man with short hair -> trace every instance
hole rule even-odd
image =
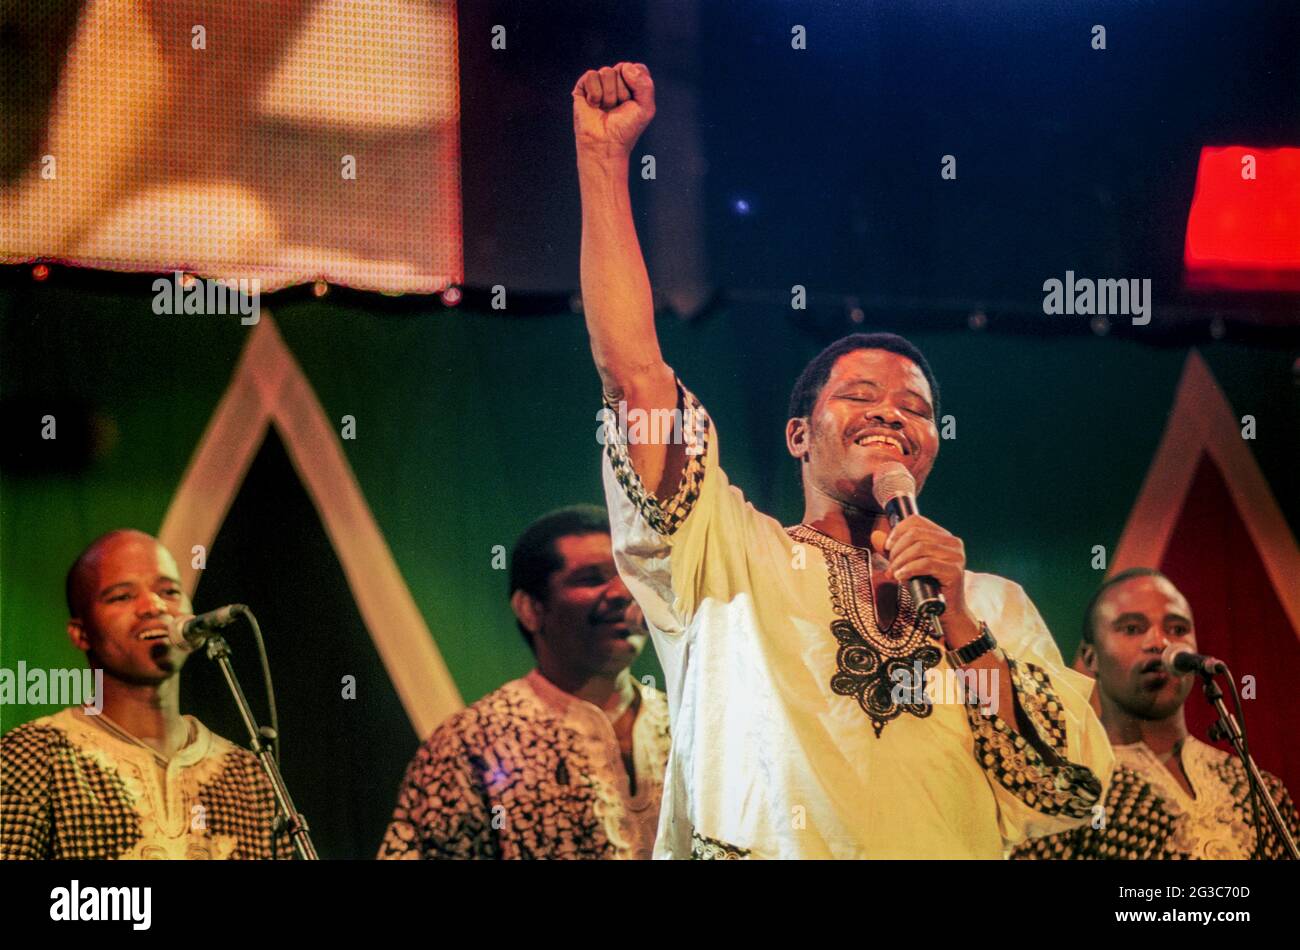
[[[632,216],[627,181],[632,148],[654,113],[654,84],[643,64],[624,63],[584,73],[572,92],[583,222],[581,260],[584,313],[606,400],[604,476],[618,568],[647,617],[665,673],[673,717],[674,741],[657,857],[998,858],[1022,839],[1074,827],[1089,816],[1112,764],[1105,736],[1087,702],[1087,679],[1064,668],[1059,651],[1024,590],[1004,578],[968,572],[962,541],[928,518],[913,514],[892,527],[872,491],[875,473],[900,467],[922,486],[938,454],[937,384],[925,358],[907,340],[888,334],[855,335],[830,346],[808,365],[794,389],[786,431],[787,449],[800,465],[806,506],[801,524],[788,528],[750,506],[720,468],[717,433],[702,406],[665,362],[657,340],[651,291]],[[918,679],[974,677],[999,704],[941,703],[916,693]],[[947,600],[941,635],[914,607],[908,582],[931,577]],[[679,421],[667,435],[638,424],[647,418]]]
[[[104,671],[101,712],[72,708],[16,727],[1,738],[0,859],[266,859],[291,855],[288,837],[275,834],[278,811],[270,783],[253,754],[214,734],[195,718],[179,712],[179,674],[189,652],[169,643],[169,628],[192,612],[173,557],[154,537],[135,530],[116,530],[97,539],[77,558],[67,574],[68,635],[92,669]]]
[[[629,859],[650,858],[656,833],[669,742],[668,711],[664,694],[635,680],[628,670],[647,642],[639,611],[614,567],[607,514],[596,506],[574,506],[547,514],[528,527],[516,543],[511,557],[510,602],[520,630],[536,657],[536,668],[448,718],[419,749],[405,774],[392,820],[378,854],[381,859],[455,858],[498,859],[543,858]]]
[[[1030,841],[1013,853],[1013,858],[1132,859],[1212,859],[1279,858],[1287,856],[1260,802],[1258,820],[1264,831],[1262,847],[1257,846],[1248,776],[1236,755],[1207,745],[1188,734],[1183,707],[1196,682],[1196,674],[1170,675],[1160,660],[1168,644],[1183,644],[1197,650],[1192,611],[1185,597],[1160,571],[1137,566],[1105,580],[1086,607],[1080,658],[1098,683],[1102,719],[1117,757],[1104,811],[1078,830]],[[1293,837],[1300,837],[1300,817],[1281,781],[1265,772],[1264,779]]]

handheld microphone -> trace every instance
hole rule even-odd
[[[1163,652],[1161,658],[1163,668],[1174,676],[1189,673],[1199,673],[1207,675],[1224,674],[1228,671],[1226,665],[1215,657],[1194,652],[1186,643],[1169,643]]]
[[[890,463],[880,468],[873,476],[873,493],[876,501],[885,512],[892,528],[904,518],[918,512],[915,496],[916,490],[915,480],[901,463]],[[943,614],[946,608],[946,601],[934,577],[913,577],[908,584],[919,617],[926,618]]]
[[[175,647],[191,650],[196,649],[204,644],[209,639],[218,634],[221,629],[235,622],[237,618],[247,613],[247,607],[241,604],[233,604],[189,618],[180,623],[174,622],[168,625],[168,639]]]

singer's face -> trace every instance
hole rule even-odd
[[[1161,656],[1168,643],[1185,643],[1195,651],[1196,641],[1190,606],[1180,592],[1165,578],[1141,576],[1129,579],[1107,590],[1098,604],[1093,617],[1095,656],[1091,665],[1103,694],[1127,713],[1143,719],[1158,720],[1168,718],[1181,708],[1194,684],[1194,674],[1171,676],[1161,667]]]
[[[631,665],[644,648],[648,635],[637,626],[629,626],[627,614],[634,601],[615,568],[610,535],[602,533],[558,537],[554,545],[564,565],[549,578],[547,602],[541,606],[541,629],[535,636],[539,651],[543,650],[574,679],[585,679],[595,675],[612,675]]]
[[[790,453],[808,462],[803,473],[815,489],[843,503],[873,510],[877,507],[871,492],[871,477],[882,466],[899,462],[913,475],[919,491],[934,464],[939,444],[930,385],[919,367],[909,358],[886,350],[866,349],[849,352],[837,359],[806,424],[793,419],[786,428]]]
[[[188,652],[171,646],[165,638],[167,625],[176,618],[192,613],[190,600],[181,588],[176,564],[168,551],[152,537],[138,532],[122,532],[105,540],[85,568],[82,616],[69,621],[69,634],[76,646],[86,652],[92,667],[103,667],[106,676],[137,685],[158,684],[180,671]]]

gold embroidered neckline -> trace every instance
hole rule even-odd
[[[104,713],[101,712],[92,717],[86,717],[111,735],[150,754],[158,765],[164,769],[168,768],[170,764],[179,754],[190,746],[196,739],[196,730],[193,720],[187,721],[188,731],[186,741],[171,758],[166,756],[131,733]]]
[[[855,552],[869,555],[873,553],[871,548],[854,545],[840,540],[806,522],[802,522],[795,526],[786,528],[787,533],[793,533],[802,529],[815,535],[826,543],[822,546],[840,549],[841,553]],[[816,539],[812,543],[819,543]]]
[[[827,553],[833,553],[845,559],[845,566],[851,567],[864,562],[867,576],[864,583],[839,584],[833,581],[832,597],[836,613],[851,620],[857,619],[865,630],[859,630],[869,642],[877,642],[877,638],[883,638],[885,643],[912,642],[921,630],[920,618],[915,615],[908,586],[899,583],[897,612],[888,626],[881,624],[874,581],[873,553],[870,548],[860,547],[843,542],[806,523],[785,529],[791,538],[813,544]],[[865,610],[855,603],[842,604],[839,596],[852,591],[859,588],[866,600]],[[905,630],[908,620],[911,616],[911,630]]]

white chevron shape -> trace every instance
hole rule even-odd
[[[179,557],[182,585],[192,595],[201,572],[191,566],[190,551],[195,544],[209,550],[265,437],[268,425],[274,423],[303,485],[316,508],[344,572],[361,615],[418,738],[425,739],[442,720],[464,706],[462,698],[363,495],[336,432],[304,373],[284,342],[268,311],[263,310],[224,393],[172,500],[160,532],[160,540]]]
[[[1201,355],[1193,349],[1188,355],[1167,426],[1122,535],[1112,562],[1112,574],[1134,566],[1159,566],[1183,507],[1202,453],[1208,454],[1219,468],[1235,506],[1261,558],[1269,578],[1295,633],[1300,636],[1300,550],[1258,465],[1241,434],[1240,423]]]

